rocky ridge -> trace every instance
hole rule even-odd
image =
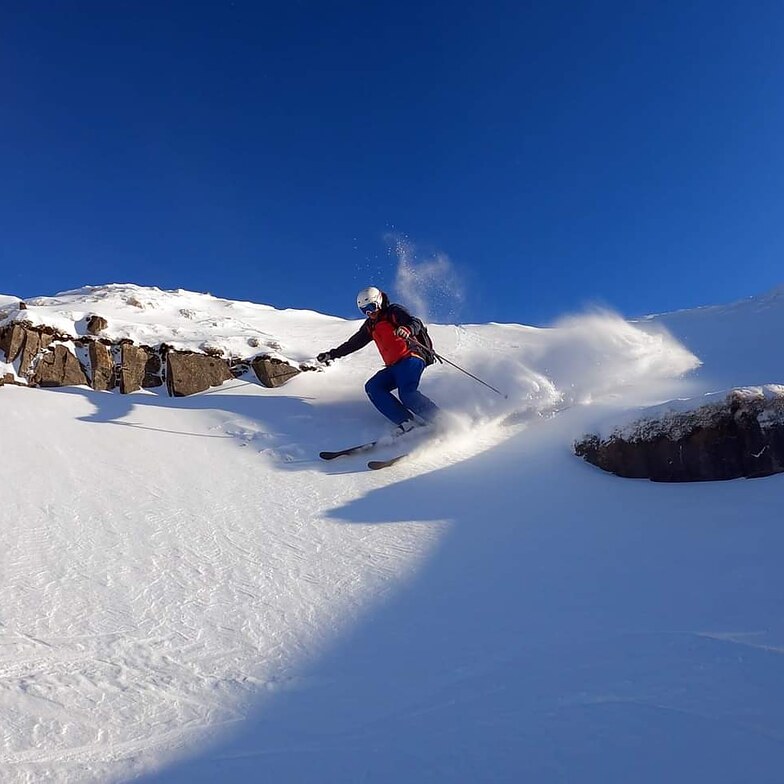
[[[252,371],[263,387],[278,387],[305,370],[315,370],[315,366],[305,363],[297,363],[274,351],[249,352],[245,355],[233,354],[218,346],[202,345],[200,350],[177,348],[165,342],[150,345],[134,342],[132,338],[111,336],[111,319],[97,313],[90,313],[79,319],[80,331],[36,311],[35,304],[20,301],[5,305],[0,313],[0,384],[14,384],[33,387],[88,386],[99,391],[118,389],[123,394],[163,386],[171,396],[185,396],[197,393]],[[259,340],[247,340],[250,349],[263,346]]]

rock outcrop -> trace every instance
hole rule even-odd
[[[157,353],[146,347],[137,346],[129,342],[122,342],[121,347],[121,363],[119,375],[120,391],[124,394],[128,394],[143,388],[150,388],[160,386],[163,382],[161,375],[162,365],[160,357]]]
[[[25,327],[21,324],[14,324],[4,329],[0,335],[0,349],[4,354],[8,363],[15,361],[19,355],[23,347],[26,334]]]
[[[21,367],[32,369],[35,361],[41,352],[45,351],[51,343],[53,339],[52,335],[42,332],[26,329],[23,348],[21,354]]]
[[[173,396],[185,396],[204,391],[213,386],[218,386],[224,382],[233,378],[227,362],[220,358],[204,354],[199,354],[187,352],[168,352],[167,357],[167,371],[166,376],[168,393]]]
[[[575,453],[594,465],[622,477],[649,479],[662,482],[688,482],[762,477],[784,472],[784,386],[769,386],[734,390],[705,404],[684,410],[683,403],[673,408],[661,407],[654,412],[614,431],[606,438],[596,434],[586,436],[575,444]]]
[[[289,381],[295,376],[299,374],[301,370],[282,360],[266,356],[259,356],[252,361],[251,366],[261,384],[266,387],[272,388],[281,386]]]
[[[85,371],[78,359],[66,346],[59,344],[48,349],[41,354],[35,364],[29,382],[31,386],[46,387],[71,386],[87,385],[88,381]]]
[[[88,353],[90,361],[91,371],[91,384],[93,389],[97,391],[109,391],[115,388],[117,384],[117,374],[110,349],[105,345],[99,341],[91,341],[88,347]]]
[[[0,347],[5,353],[7,362],[14,362],[21,356],[20,367],[27,371],[31,366],[33,359],[53,341],[53,335],[46,331],[35,329],[23,323],[14,323],[4,331],[0,339]]]
[[[87,332],[92,335],[98,335],[108,327],[108,321],[104,318],[93,313],[88,319],[86,325]]]
[[[153,347],[137,345],[127,338],[115,343],[95,335],[107,329],[107,320],[93,314],[86,321],[85,328],[89,334],[81,337],[65,336],[46,326],[34,326],[26,321],[13,321],[0,330],[0,360],[12,365],[15,373],[3,373],[2,382],[34,386],[90,385],[96,391],[109,391],[119,386],[120,392],[124,394],[165,384],[169,394],[175,396],[192,395],[249,372],[252,368],[261,384],[267,387],[279,387],[303,371],[317,369],[306,365],[296,366],[282,359],[265,354],[245,359],[238,357],[224,357],[221,347],[204,342],[201,348],[205,353],[178,351],[165,344]]]

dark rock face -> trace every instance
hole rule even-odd
[[[597,435],[586,436],[575,444],[575,453],[594,465],[622,477],[643,478],[664,482],[704,481],[762,477],[784,472],[784,387],[768,387],[754,389],[734,390],[719,403],[698,407],[691,411],[666,414],[660,419],[643,419],[603,440]]]
[[[110,350],[103,344],[98,341],[91,341],[88,348],[91,367],[92,385],[93,389],[99,391],[106,391],[114,389],[117,382],[115,370]]]
[[[115,343],[93,337],[76,338],[65,336],[46,326],[33,326],[26,322],[15,322],[0,330],[0,348],[7,363],[16,362],[18,378],[11,374],[3,379],[4,383],[28,383],[32,386],[90,385],[96,390],[107,391],[119,386],[121,393],[128,394],[143,388],[156,387],[166,383],[169,394],[177,396],[191,395],[245,374],[252,367],[261,384],[271,388],[281,386],[303,371],[318,369],[306,364],[296,366],[284,360],[265,354],[247,360],[237,356],[222,357],[223,348],[204,343],[204,353],[174,351],[171,346],[163,343],[154,348],[135,345],[128,338]],[[106,320],[94,314],[88,319],[87,330],[94,333],[106,328]],[[79,352],[89,355],[89,376],[70,347],[75,344]]]
[[[23,325],[15,323],[6,328],[0,337],[0,346],[6,357],[7,362],[12,362],[16,360],[23,348],[27,331]]]
[[[142,382],[143,388],[152,388],[161,386],[164,382],[163,375],[163,361],[158,350],[147,349],[148,359],[145,368],[144,376]]]
[[[88,318],[86,325],[87,332],[92,335],[97,335],[108,327],[108,321],[103,317],[93,314]]]
[[[121,394],[128,394],[141,389],[145,376],[145,372],[149,358],[149,354],[145,349],[129,343],[123,343],[121,349],[120,388]]]
[[[85,372],[76,356],[64,345],[57,345],[47,351],[38,359],[29,382],[31,386],[49,387],[88,385],[87,377]]]
[[[54,339],[52,335],[32,328],[24,324],[16,323],[5,329],[0,337],[0,348],[5,353],[7,362],[12,362],[21,356],[19,367],[19,374],[25,376],[29,375],[33,361],[41,351],[45,350]]]
[[[21,329],[18,324],[11,324],[11,326],[7,327],[0,332],[0,350],[5,356],[7,362],[13,362],[17,357],[22,347],[22,341],[20,341],[21,333],[17,330]]]
[[[204,391],[213,386],[218,386],[225,381],[234,378],[226,361],[213,356],[184,352],[169,352],[167,356],[167,388],[170,395],[175,396],[185,396]]]
[[[53,339],[51,335],[27,329],[25,332],[24,346],[22,352],[22,358],[20,364],[20,369],[22,374],[29,376],[32,371],[33,363],[38,354],[43,351],[49,346]]]
[[[286,383],[301,372],[299,369],[281,360],[264,356],[255,358],[252,362],[251,365],[257,377],[262,385],[269,388],[279,387]]]

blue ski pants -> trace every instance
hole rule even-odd
[[[426,365],[423,359],[413,356],[401,360],[377,373],[369,379],[365,385],[365,390],[371,401],[378,411],[394,423],[399,425],[412,418],[412,412],[427,422],[433,422],[439,411],[438,407],[427,397],[417,390],[421,377]],[[393,389],[398,389],[399,400],[392,393]]]

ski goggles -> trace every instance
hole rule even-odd
[[[365,305],[361,306],[360,309],[362,313],[368,316],[372,314],[378,312],[379,308],[378,304],[374,302],[370,302]]]

